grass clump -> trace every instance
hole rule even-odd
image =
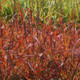
[[[39,80],[37,79],[44,80],[53,80],[51,79],[60,80],[68,80],[66,79],[73,80],[78,80],[80,77],[80,25],[78,22],[78,18],[77,20],[78,14],[76,17],[76,14],[78,13],[74,12],[73,7],[71,8],[73,15],[62,13],[66,10],[63,11],[61,4],[64,5],[69,4],[69,6],[71,6],[70,3],[73,3],[73,1],[71,2],[64,2],[64,0],[59,1],[57,0],[56,1],[55,3],[56,7],[52,8],[52,6],[50,7],[52,11],[55,9],[54,14],[49,15],[50,11],[49,12],[49,8],[44,8],[45,6],[49,1],[44,0],[46,1],[41,5],[45,5],[41,7],[40,2],[41,1],[31,1],[31,3],[28,3],[28,8],[22,9],[24,3],[25,5],[26,1],[25,3],[15,2],[15,0],[12,2],[16,3],[14,6],[12,13],[9,12],[7,19],[2,16],[0,16],[0,78],[3,80],[21,80],[19,79],[28,80]],[[34,4],[38,5],[33,9]],[[45,14],[43,17],[41,15],[42,13]],[[44,10],[43,12],[39,12],[41,11],[40,9]],[[52,15],[55,15],[56,17],[55,19]],[[6,1],[2,0],[3,2],[1,3],[6,3],[4,2]],[[35,12],[35,10],[37,7],[37,12]],[[57,11],[61,11],[59,13],[59,15]],[[2,9],[2,5],[0,10],[1,11]],[[51,3],[52,5],[52,2],[48,3],[50,4]],[[17,7],[16,11],[15,8],[15,7]],[[19,5],[21,5],[22,3],[22,6]],[[1,15],[3,14],[2,12]],[[36,13],[36,17],[35,15]]]

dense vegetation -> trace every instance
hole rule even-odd
[[[24,10],[22,10],[23,13],[25,9],[27,12],[27,8],[28,10],[30,7],[33,12],[33,15],[36,19],[37,13],[39,9],[39,16],[42,22],[44,19],[44,23],[46,18],[56,20],[54,21],[59,21],[59,17],[61,17],[62,15],[64,22],[67,22],[68,20],[68,15],[69,15],[71,20],[72,20],[74,13],[75,15],[75,23],[76,21],[79,22],[80,18],[80,10],[79,12],[80,6],[80,1],[79,0],[1,0],[0,4],[2,4],[1,13],[2,17],[5,17],[9,15],[13,15],[14,13],[14,4],[15,6],[15,12],[19,12],[16,10],[18,9],[17,6],[19,5],[20,8]],[[15,3],[13,2],[15,1]],[[38,7],[38,10],[37,9]]]
[[[80,78],[80,10],[79,12],[80,6],[80,1],[78,0],[0,0],[0,79],[3,80],[79,80]]]

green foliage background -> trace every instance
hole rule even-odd
[[[26,8],[28,8],[26,9],[31,8],[33,12],[33,16],[36,17],[37,15],[37,1],[38,1],[39,13],[40,16],[39,16],[41,20],[45,19],[48,15],[49,17],[49,19],[53,19],[57,21],[58,21],[60,16],[62,16],[65,23],[66,22],[68,21],[68,15],[70,15],[71,20],[72,20],[74,12],[75,12],[75,19],[76,17],[75,21],[79,22],[80,18],[80,13],[79,15],[80,11],[80,0],[20,0],[16,0],[16,6],[20,1],[20,8],[23,8],[23,12]],[[6,17],[6,16],[11,14],[12,16],[13,14],[14,4],[14,0],[5,0],[6,1],[3,0],[1,0],[0,5],[1,5],[3,1],[4,1],[4,3],[1,9],[1,15],[3,18]],[[16,11],[17,13],[17,8]]]

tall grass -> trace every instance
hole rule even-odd
[[[79,11],[78,14],[75,7],[77,3],[77,11],[79,7],[78,2],[78,0],[76,2],[76,4],[72,5],[72,7],[70,10],[69,8],[75,1],[70,2],[68,1],[64,2],[64,0],[56,0],[55,4],[53,4],[57,6],[50,6],[49,0],[48,1],[46,0],[42,6],[41,1],[37,0],[38,1],[32,0],[26,0],[30,2],[29,3],[25,1],[25,2],[28,6],[24,8],[25,7],[21,8],[20,6],[21,2],[16,2],[18,1],[14,0],[14,6],[12,12],[12,14],[6,16],[8,17],[6,21],[4,17],[5,16],[0,16],[0,79],[3,80],[18,80],[22,79],[31,80],[50,80],[54,79],[67,80],[79,80],[80,78],[80,24],[78,23],[77,23],[79,19],[77,19],[79,14]],[[4,4],[6,3],[5,0],[1,0],[3,1],[1,5],[0,11],[2,12]],[[43,11],[46,5],[47,6],[48,6],[48,10],[47,12]],[[67,17],[67,21],[65,24],[64,19],[65,15]],[[64,4],[68,6],[68,9],[65,5],[64,9],[65,8],[63,11],[63,9]],[[55,15],[56,18],[54,19],[51,18],[51,17]],[[44,15],[42,16],[41,17],[41,12]],[[37,12],[34,11],[37,9]],[[51,4],[52,4],[52,0],[51,0]],[[49,7],[47,4],[49,3]],[[66,9],[67,11],[65,12],[64,12]],[[69,10],[70,12],[66,12]],[[6,6],[8,4],[7,2]],[[0,14],[3,15],[3,13]],[[41,10],[42,8],[42,12]]]
[[[62,15],[64,22],[67,22],[68,20],[68,15],[70,15],[70,20],[72,20],[74,11],[76,12],[75,15],[75,21],[79,22],[80,14],[79,16],[80,11],[79,13],[80,3],[80,1],[78,0],[65,0],[67,1],[63,0],[39,0],[38,2],[38,6],[39,12],[38,12],[40,17],[39,17],[42,22],[43,22],[47,19],[45,18],[49,19],[47,20],[52,19],[56,21],[56,22],[59,21],[59,17],[61,17]],[[17,0],[16,3],[16,4],[20,3],[20,8],[23,8],[23,13],[25,9],[26,11],[26,7],[27,9],[32,8],[33,14],[33,15],[36,19],[37,13],[37,0]],[[3,4],[1,12],[4,17],[11,14],[11,15],[15,14],[13,12],[14,8],[13,10],[14,6],[14,0],[5,0],[5,3],[4,0],[1,0],[1,5],[3,1],[4,2],[4,6]],[[15,11],[17,12],[17,7],[16,5]]]

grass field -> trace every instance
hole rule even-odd
[[[80,80],[80,1],[78,0],[0,0],[0,79],[3,80]]]
[[[31,8],[31,9],[33,12],[33,16],[36,18],[38,10],[37,12],[37,8],[38,7],[39,12],[39,16],[42,22],[44,20],[45,23],[45,20],[48,16],[48,19],[53,19],[59,21],[59,17],[61,17],[62,16],[64,20],[64,22],[67,22],[68,20],[68,15],[69,15],[71,20],[72,20],[74,13],[75,15],[75,21],[79,22],[80,14],[79,16],[80,12],[79,10],[80,8],[80,1],[78,0],[39,0],[41,1],[37,0],[19,0],[15,1],[15,8],[16,10],[15,11],[17,12],[17,7],[19,4],[20,8],[23,8],[22,12],[23,11],[24,13],[24,10]],[[13,15],[14,13],[14,0],[1,0],[1,4],[0,2],[1,5],[3,3],[1,11],[1,15],[4,17],[6,17],[8,15]],[[38,6],[37,6],[37,2],[38,2]]]

